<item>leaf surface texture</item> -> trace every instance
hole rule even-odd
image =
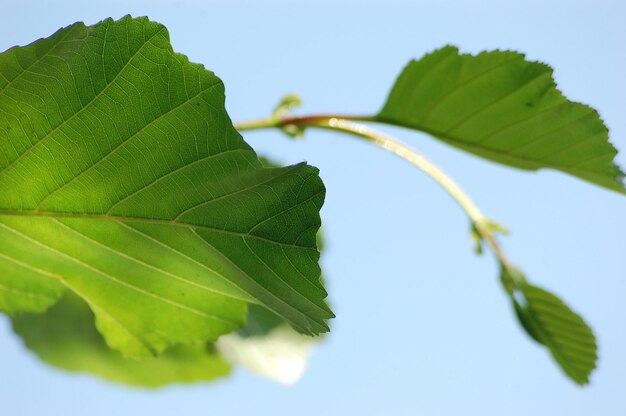
[[[15,47],[0,55],[0,308],[7,312],[42,311],[54,303],[66,287],[84,299],[95,313],[97,326],[109,345],[128,356],[142,357],[158,353],[175,344],[213,340],[244,325],[247,305],[254,302],[268,308],[303,333],[315,334],[327,331],[326,320],[333,316],[324,300],[327,294],[321,283],[316,238],[325,191],[316,169],[303,163],[285,168],[265,168],[233,127],[224,107],[224,88],[217,76],[172,50],[166,28],[149,20],[126,17],[118,21],[107,20],[90,27],[77,23],[25,47]]]
[[[419,130],[427,133],[451,145],[496,162],[523,169],[553,168],[624,194],[623,172],[612,162],[618,151],[608,142],[608,130],[596,111],[588,106],[568,100],[556,87],[550,66],[525,60],[524,55],[509,51],[488,51],[476,55],[460,54],[457,48],[448,46],[428,54],[418,61],[411,61],[400,74],[384,106],[375,120]]]
[[[589,376],[596,366],[597,356],[597,347],[595,338],[591,329],[578,314],[574,312],[560,299],[546,290],[525,283],[519,290],[522,296],[513,298],[514,307],[518,318],[523,327],[534,340],[546,346],[563,371],[578,384],[588,384]]]

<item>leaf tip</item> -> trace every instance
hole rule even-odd
[[[558,297],[543,289],[525,283],[518,286],[511,296],[516,314],[521,325],[531,338],[546,347],[563,372],[574,382],[581,386],[588,384],[590,375],[596,367],[598,357],[596,339],[592,330],[582,317],[573,311]]]

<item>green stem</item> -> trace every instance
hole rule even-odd
[[[458,184],[436,165],[424,156],[406,145],[383,133],[355,121],[375,121],[373,117],[365,116],[319,115],[301,117],[291,117],[279,119],[273,117],[235,124],[235,128],[239,131],[272,128],[279,128],[285,130],[292,128],[304,129],[309,127],[341,131],[364,139],[404,159],[428,175],[447,191],[450,195],[467,214],[474,228],[493,252],[500,264],[506,268],[510,267],[508,262],[492,231],[489,226],[490,221],[480,210],[467,194],[462,190]]]
[[[369,127],[364,125],[347,120],[338,118],[329,118],[331,119],[318,121],[314,122],[316,127],[340,131],[354,135],[363,138],[392,153],[404,159],[428,175],[446,190],[450,195],[461,207],[467,214],[473,223],[479,223],[484,220],[484,216],[468,195],[454,181],[432,162],[423,155],[391,137]]]
[[[295,117],[288,117],[282,118],[270,117],[246,121],[234,124],[234,127],[239,131],[255,130],[273,128],[284,128],[288,126],[319,127],[317,123],[323,123],[328,120],[333,119],[337,119],[355,121],[375,121],[374,117],[370,116],[354,115],[311,115],[313,116]]]

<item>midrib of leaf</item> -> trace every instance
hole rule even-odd
[[[115,215],[89,214],[35,210],[12,210],[0,209],[0,216],[35,217],[47,217],[114,221],[117,222],[137,222],[147,224],[152,224],[174,226],[192,229],[200,229],[235,236],[255,239],[271,243],[279,246],[290,247],[312,251],[317,251],[314,248],[295,244],[280,242],[256,235],[211,227],[209,226],[185,223],[175,220],[171,220],[153,219],[137,217],[130,217]],[[303,203],[318,196],[315,195],[300,202]],[[291,209],[296,206],[288,208]]]
[[[265,293],[293,312],[303,317],[306,315],[257,283],[255,279],[240,268],[224,254],[196,233],[196,228],[243,238],[248,249],[282,282],[299,298],[323,313],[328,313],[316,304],[277,274],[270,266],[266,264],[246,242],[246,238],[261,240],[281,247],[291,247],[313,251],[317,250],[309,247],[279,242],[262,237],[245,233],[241,233],[212,227],[183,223],[176,221],[105,215],[66,213],[43,211],[21,211],[0,209],[0,216],[34,217],[64,218],[112,221],[124,226],[128,223],[137,223],[174,226],[191,230],[200,240],[211,248],[213,252],[217,252],[241,273]],[[91,269],[96,273],[108,275],[68,255],[48,246],[43,245],[51,250],[68,257],[75,262]],[[230,284],[234,284],[241,290],[248,294],[258,303],[255,297],[242,287],[211,269],[210,270]],[[1,226],[30,240],[39,245],[44,244],[23,234],[4,224],[0,223]],[[179,251],[160,243],[179,253]],[[233,298],[238,299],[230,295],[223,295]],[[285,317],[288,321],[293,322],[289,318]],[[184,279],[182,279],[187,283],[192,283]],[[168,273],[160,269],[158,269],[166,274]],[[210,289],[217,293],[223,293]],[[131,227],[127,227],[139,232]]]
[[[95,273],[104,277],[109,280],[118,284],[136,291],[144,295],[159,301],[163,302],[205,318],[229,323],[237,325],[237,323],[196,309],[162,297],[146,290],[142,288],[121,280],[110,274],[96,268],[91,265],[68,254],[47,245],[38,240],[18,231],[13,228],[2,223],[0,223],[0,227],[4,228],[24,238],[41,247],[51,251],[62,257],[67,259]],[[59,276],[62,282],[64,280]]]
[[[45,249],[49,250],[106,278],[107,279],[137,291],[142,294],[165,302],[169,304],[194,313],[208,319],[208,314],[160,297],[128,283],[120,280],[111,275],[93,267],[86,263],[47,245],[42,242],[20,232],[7,225],[0,222],[0,227],[4,228],[27,239],[33,243]],[[195,232],[194,227],[186,224],[177,223],[177,225],[191,229],[192,233],[196,236],[213,251],[218,253],[241,273],[249,278],[256,286],[292,312],[302,317],[306,317],[306,315],[257,283],[252,276],[250,276],[236,265],[235,263]],[[128,226],[123,222],[119,222],[120,219],[103,216],[98,216],[103,219],[117,222],[124,226],[157,242],[161,245],[190,259],[189,257],[169,246],[145,234],[140,231]],[[77,293],[91,304],[95,305],[94,300],[69,285],[67,281],[63,280],[61,276],[54,276],[54,278]],[[297,295],[322,312],[326,312],[314,303],[300,293],[276,274],[274,274],[283,282]],[[248,301],[252,299],[258,303],[251,294],[251,299],[241,299],[215,290],[211,288],[203,288],[228,297],[239,300]],[[208,268],[205,264],[197,262],[194,259],[194,262],[209,270],[226,281],[231,284],[236,284],[227,279],[222,275],[213,270]],[[154,223],[161,224],[166,223],[171,226],[171,221],[141,221],[135,218],[139,222]],[[102,244],[72,229],[76,233],[80,234],[81,238],[86,238],[102,247]],[[75,215],[70,214],[63,217],[66,218],[77,218],[84,219],[84,215]],[[127,256],[122,253],[107,246],[107,249],[117,253],[115,254]],[[170,272],[151,266],[167,275],[171,275]],[[105,314],[123,327],[123,325],[113,318],[109,313]],[[185,283],[196,285],[195,283],[181,278]],[[0,217],[5,215],[5,211],[0,210]],[[295,322],[287,316],[285,319],[290,322]],[[237,286],[246,293],[248,293],[245,288]],[[201,227],[199,228],[212,229],[209,227]],[[101,305],[98,309],[105,310]],[[133,334],[133,338],[137,339],[137,336]],[[287,245],[285,244],[275,242],[276,244]],[[50,215],[44,215],[48,217],[55,217]],[[227,319],[221,321],[230,322]],[[131,331],[124,327],[125,331]],[[52,276],[49,272],[47,276]],[[232,233],[238,235],[241,233]],[[272,240],[262,239],[268,241]]]
[[[439,138],[456,146],[470,150],[475,150],[492,157],[496,159],[505,159],[513,163],[527,165],[526,169],[537,169],[542,168],[545,164],[553,167],[572,172],[576,172],[587,175],[592,174],[597,174],[601,175],[601,173],[594,170],[588,170],[580,169],[580,165],[564,165],[552,162],[538,161],[535,159],[525,158],[518,155],[511,154],[509,150],[495,150],[481,146],[477,143],[467,142],[450,135],[430,129],[424,127],[420,125],[414,124],[410,126],[402,125],[404,128],[416,129],[428,134]],[[397,122],[385,119],[384,117],[377,117],[381,122],[392,124],[399,124]],[[598,158],[607,156],[609,154],[597,155]],[[533,114],[533,117],[541,114]],[[517,124],[516,122],[507,127]],[[570,148],[564,149],[569,150]],[[545,156],[550,157],[551,155]]]

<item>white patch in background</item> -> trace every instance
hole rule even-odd
[[[233,364],[242,366],[255,374],[286,384],[293,384],[298,381],[306,370],[309,357],[316,342],[316,338],[300,334],[288,326],[284,325],[273,329],[267,335],[249,337],[245,338],[235,333],[230,334],[220,337],[216,343],[220,355]]]

